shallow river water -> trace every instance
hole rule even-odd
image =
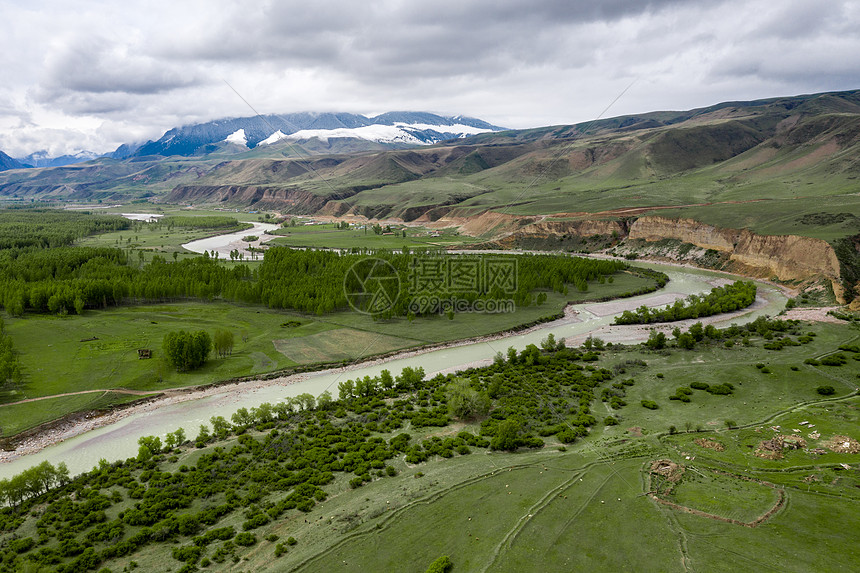
[[[656,264],[637,263],[666,273],[671,280],[663,290],[647,295],[603,303],[589,303],[572,306],[566,318],[534,329],[526,333],[512,334],[498,339],[412,353],[408,356],[356,365],[346,370],[324,371],[270,381],[271,385],[240,391],[237,387],[225,386],[222,392],[202,398],[166,405],[130,415],[114,423],[85,433],[34,453],[0,464],[0,478],[13,475],[44,460],[54,463],[65,462],[73,475],[90,469],[102,459],[112,461],[136,455],[138,438],[147,435],[164,435],[182,426],[189,438],[195,437],[201,424],[209,424],[210,416],[221,415],[228,419],[240,407],[251,407],[266,402],[274,402],[306,392],[317,396],[328,389],[336,398],[338,382],[352,378],[377,375],[384,368],[396,375],[406,366],[422,367],[429,377],[433,373],[489,363],[497,352],[504,352],[511,346],[520,350],[531,344],[539,344],[550,332],[576,346],[591,333],[608,342],[638,342],[647,339],[650,326],[610,326],[616,314],[646,304],[650,306],[663,305],[675,298],[708,291],[715,285],[739,278],[723,274]],[[764,315],[776,315],[784,306],[786,298],[776,287],[758,282],[758,300],[751,308],[711,319],[719,328],[733,323],[742,324]],[[694,321],[671,324],[685,326]]]

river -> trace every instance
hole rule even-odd
[[[297,375],[248,389],[226,386],[212,395],[137,412],[108,425],[82,434],[28,455],[0,464],[0,478],[13,475],[44,460],[54,463],[65,462],[73,475],[91,469],[102,459],[112,461],[136,455],[138,437],[149,435],[164,435],[182,426],[191,440],[195,437],[201,424],[207,424],[210,417],[220,415],[228,419],[239,407],[251,407],[266,402],[276,402],[305,392],[318,395],[327,390],[337,397],[338,382],[351,378],[378,375],[383,368],[397,375],[404,366],[422,367],[429,376],[437,372],[490,363],[495,354],[511,347],[521,350],[529,344],[538,344],[550,333],[577,346],[590,333],[608,342],[638,342],[647,339],[650,327],[640,325],[628,326],[610,326],[616,314],[645,304],[657,306],[694,293],[703,293],[733,277],[725,274],[650,263],[637,263],[666,273],[671,279],[664,291],[603,303],[588,303],[569,306],[566,318],[531,329],[527,332],[508,335],[501,338],[418,352],[404,352],[405,356],[396,356],[384,361],[372,361],[349,368]],[[764,315],[776,315],[784,306],[786,298],[777,287],[757,282],[759,295],[755,304],[748,309],[727,315],[712,317],[706,321],[725,327],[730,323],[742,324]],[[688,325],[694,321],[673,323],[668,328]]]
[[[267,235],[265,231],[272,231],[278,229],[280,225],[269,223],[253,222],[253,228],[229,234],[219,235],[190,242],[182,245],[187,250],[198,253],[210,252],[214,251],[218,253],[224,258],[229,258],[231,251],[237,250],[242,253],[244,257],[249,258],[255,254],[247,250],[249,243],[243,241],[244,237],[251,236],[257,236],[258,240],[249,244],[256,247],[277,237],[276,235]]]

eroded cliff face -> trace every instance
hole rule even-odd
[[[524,226],[537,221],[540,217],[514,215],[490,211],[486,211],[476,215],[468,215],[460,213],[455,209],[440,208],[427,212],[415,220],[416,223],[422,224],[430,228],[442,228],[457,227],[462,234],[474,237],[484,237],[488,239],[495,238],[509,234]]]
[[[499,237],[494,241],[506,248],[515,248],[520,247],[542,249],[542,245],[551,244],[557,240],[562,248],[571,244],[564,242],[574,238],[585,239],[591,237],[611,237],[613,241],[623,239],[627,234],[625,222],[619,220],[587,219],[568,220],[552,217],[546,217],[511,232],[504,236]],[[547,239],[551,240],[548,244]]]
[[[627,231],[623,222],[616,220],[561,220],[548,218],[531,225],[519,231],[516,235],[539,235],[543,234],[561,236],[566,235],[574,235],[584,237],[596,235],[615,235],[621,237],[626,235]]]
[[[628,236],[629,240],[641,240],[652,242],[668,238],[692,244],[707,249],[729,254],[727,269],[751,276],[774,277],[782,281],[804,280],[822,276],[831,281],[834,293],[839,301],[844,302],[844,294],[840,281],[840,265],[833,247],[824,240],[793,235],[759,235],[747,230],[723,229],[689,219],[672,219],[656,216],[646,216],[638,219],[631,224]]]
[[[723,252],[730,252],[734,250],[740,231],[728,229],[722,229],[690,219],[673,219],[656,216],[645,216],[636,220],[630,225],[628,237],[631,240],[641,240],[653,242],[668,238],[686,242],[707,249],[711,249]]]

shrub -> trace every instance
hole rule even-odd
[[[257,543],[257,539],[255,534],[248,532],[243,532],[236,535],[233,542],[237,545],[245,547],[251,546]]]
[[[24,553],[32,549],[35,545],[35,541],[30,537],[23,538],[17,539],[9,543],[9,547],[13,552],[18,553]]]
[[[562,443],[567,444],[573,443],[577,437],[576,432],[569,429],[564,429],[556,434],[557,437]]]
[[[619,422],[615,417],[611,416],[608,416],[604,418],[604,424],[608,426],[612,426],[620,424],[619,423]]]
[[[710,385],[707,383],[695,381],[691,382],[689,386],[694,389],[701,390],[708,390],[708,389]]]
[[[710,393],[714,395],[729,395],[733,393],[733,387],[728,384],[711,385],[707,390]]]
[[[173,558],[179,561],[190,563],[196,563],[200,559],[203,549],[204,548],[196,546],[190,545],[192,546],[174,547],[172,553]]]
[[[650,400],[641,400],[641,405],[646,408],[651,410],[655,410],[659,408],[658,404],[654,401]]]
[[[836,354],[824,357],[820,361],[821,365],[834,366],[840,366],[847,363],[847,358],[841,353]]]
[[[426,571],[426,573],[447,573],[452,570],[453,564],[448,556],[442,556],[432,562]]]
[[[823,385],[816,388],[817,393],[821,395],[826,396],[832,395],[836,393],[835,387],[828,385]]]

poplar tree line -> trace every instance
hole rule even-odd
[[[66,211],[51,209],[9,209],[0,211],[0,250],[13,248],[18,249],[31,247],[38,248],[50,248],[69,245],[76,240],[86,236],[108,232],[129,229],[133,225],[130,221],[118,215],[94,215],[87,211]]]
[[[103,308],[113,305],[193,299],[211,300],[218,298],[319,314],[349,308],[343,280],[353,266],[366,258],[366,254],[291,249],[278,247],[268,249],[262,263],[256,269],[241,264],[229,268],[206,254],[195,258],[169,262],[158,255],[148,264],[138,269],[121,249],[88,247],[61,247],[53,249],[8,249],[0,252],[0,303],[10,314],[19,316],[28,311],[59,314],[79,313],[88,308]],[[627,267],[624,262],[551,256],[509,256],[517,265],[514,293],[497,288],[489,292],[471,291],[459,295],[467,299],[493,299],[512,298],[517,305],[530,306],[535,289],[550,289],[566,294],[569,283],[587,291],[588,283]],[[400,293],[388,316],[405,316],[411,299],[409,276],[414,257],[430,254],[394,253],[386,251],[369,253],[393,265],[400,277]],[[445,255],[447,257],[476,258],[468,255]]]
[[[165,227],[169,229],[176,227],[199,229],[238,229],[250,227],[250,224],[240,223],[235,217],[212,215],[214,216],[180,216],[172,215],[148,224],[157,227]]]

